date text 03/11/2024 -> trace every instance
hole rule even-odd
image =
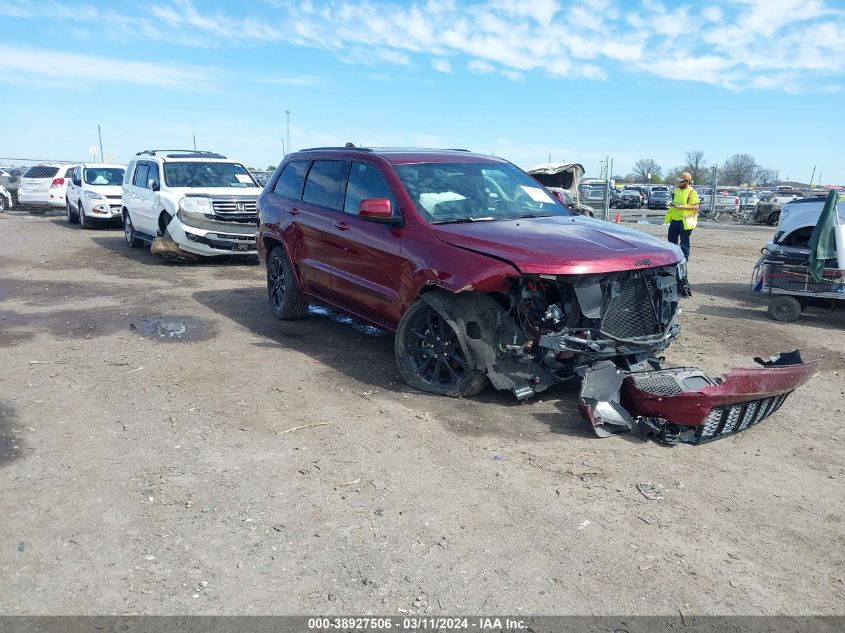
[[[518,631],[526,629],[526,624],[523,620],[507,617],[479,617],[475,618],[461,617],[421,617],[407,616],[402,618],[384,617],[322,617],[308,618],[308,629],[312,631],[344,631],[389,630],[393,629],[409,631],[430,630],[434,631],[451,630],[504,631]]]

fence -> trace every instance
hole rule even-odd
[[[0,191],[0,211],[18,214],[45,215],[63,215],[65,211],[65,193],[68,170],[83,161],[77,161],[50,159],[30,159],[7,157],[0,157],[0,185],[8,195]],[[63,178],[65,182],[59,183],[44,195],[36,196],[40,199],[33,201],[35,197],[25,193],[23,202],[19,199],[20,179],[29,172],[31,176],[45,178],[49,177],[57,181]],[[40,166],[44,168],[40,170],[33,170]]]

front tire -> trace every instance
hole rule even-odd
[[[128,211],[124,210],[123,215],[123,224],[125,241],[130,248],[137,248],[143,246],[143,240],[137,237],[137,236]]]
[[[66,211],[67,221],[69,225],[76,224],[80,221],[77,215],[73,213],[71,209],[70,202],[66,199]]]
[[[293,270],[283,246],[276,246],[271,252],[267,262],[267,284],[269,300],[274,317],[280,320],[296,320],[304,318],[308,311],[309,303],[296,286]]]
[[[410,386],[428,392],[453,397],[471,397],[483,392],[489,381],[485,373],[470,366],[462,348],[456,332],[449,324],[428,302],[419,299],[403,315],[396,333],[395,342],[395,356],[398,368],[403,378]]]
[[[777,211],[769,215],[768,220],[768,224],[772,226],[777,226],[780,217],[780,213],[781,212]]]
[[[86,216],[80,200],[78,204],[78,211],[77,216],[79,225],[81,229],[91,229],[91,221]]]

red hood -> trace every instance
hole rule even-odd
[[[565,217],[556,217],[439,225],[434,226],[437,236],[444,242],[509,261],[523,273],[544,274],[585,274],[618,271],[671,264],[681,261],[683,255],[678,247],[643,232],[618,225],[579,216]]]

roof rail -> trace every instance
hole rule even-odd
[[[155,156],[167,152],[173,154],[167,154],[167,157],[171,157],[189,155],[201,156],[219,158],[227,158],[224,156],[214,152],[201,150],[185,149],[153,149],[151,150],[144,150],[136,153],[136,156],[146,155]]]
[[[328,151],[335,150],[333,151],[342,150],[353,150],[365,152],[372,152],[373,149],[365,147],[357,147],[348,143],[346,146],[334,146],[318,147],[306,148],[299,150],[303,152],[308,151]]]

